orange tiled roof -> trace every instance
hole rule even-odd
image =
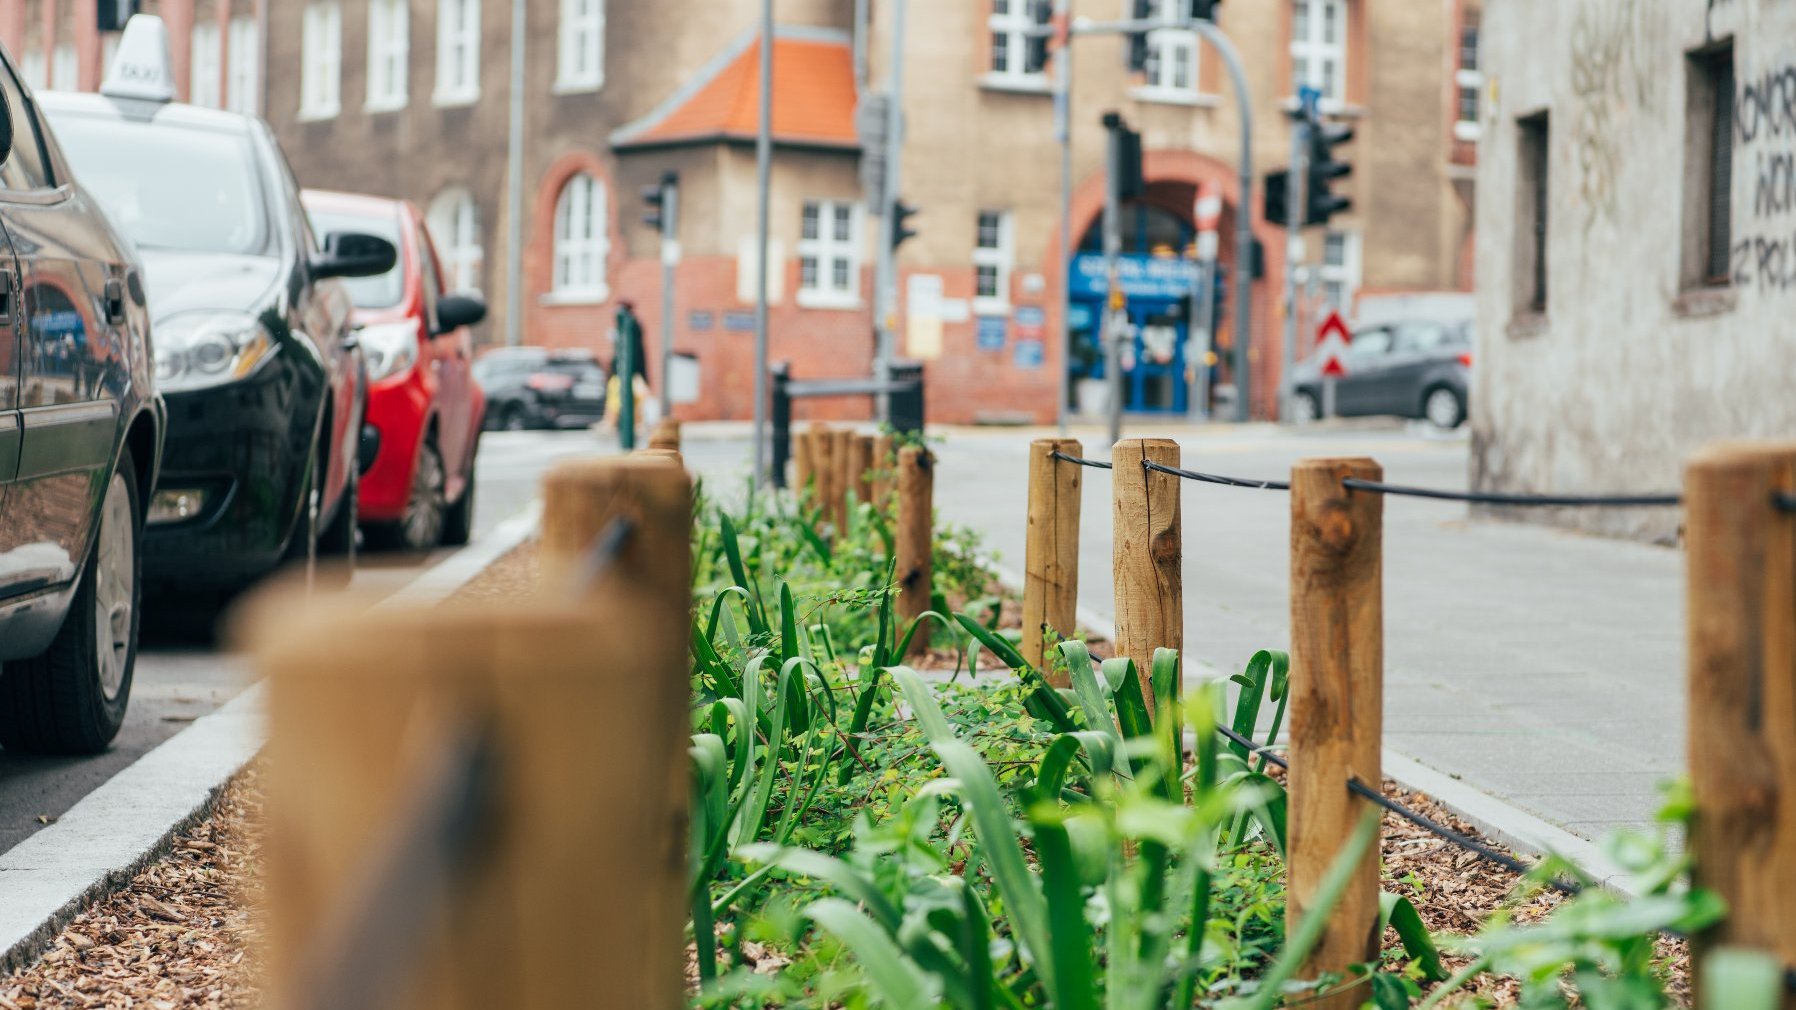
[[[843,147],[858,147],[854,118],[856,99],[852,51],[848,42],[829,33],[791,29],[776,29],[773,50],[773,137],[778,142]],[[756,33],[704,70],[678,94],[649,115],[616,131],[613,146],[624,147],[707,140],[754,139],[759,127],[760,44]]]

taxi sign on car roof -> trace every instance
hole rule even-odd
[[[108,97],[170,102],[176,97],[166,25],[159,16],[135,13],[128,21],[100,92]]]

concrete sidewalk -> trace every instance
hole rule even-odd
[[[1467,521],[1464,505],[1392,497],[1385,506],[1386,744],[1396,751],[1588,839],[1619,825],[1647,824],[1658,806],[1658,784],[1684,768],[1683,584],[1681,551],[1601,539],[1526,525]],[[1187,483],[1184,504],[1186,655],[1219,669],[1238,670],[1258,647],[1288,647],[1288,500],[1286,494]],[[1246,477],[1284,478],[1292,462],[1305,456],[1369,455],[1380,460],[1392,482],[1456,488],[1465,486],[1465,443],[1398,430],[1254,431],[1180,434],[1186,467]],[[1023,559],[1028,432],[959,432],[940,448],[935,497],[943,519],[979,530],[1007,567],[1020,568]],[[1081,603],[1099,614],[1112,614],[1110,475],[1087,469],[1081,543]],[[1109,458],[1094,438],[1089,454]]]

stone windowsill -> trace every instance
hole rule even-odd
[[[1509,337],[1519,339],[1533,338],[1549,331],[1550,325],[1548,317],[1545,313],[1528,310],[1519,310],[1512,315],[1505,332]]]
[[[1673,312],[1679,317],[1693,319],[1712,317],[1732,312],[1737,306],[1737,294],[1732,287],[1723,285],[1708,287],[1694,287],[1683,290],[1673,302]]]

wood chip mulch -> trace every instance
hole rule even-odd
[[[36,963],[0,981],[0,1010],[49,1010],[53,1008],[240,1008],[260,1005],[251,951],[259,934],[255,900],[259,845],[255,825],[261,818],[260,770],[253,765],[225,788],[212,814],[177,837],[168,855],[144,869],[124,889],[82,912],[55,940],[50,950]]]
[[[540,575],[536,540],[527,540],[498,559],[472,580],[455,592],[451,598],[456,602],[508,599],[532,596],[538,592]]]

